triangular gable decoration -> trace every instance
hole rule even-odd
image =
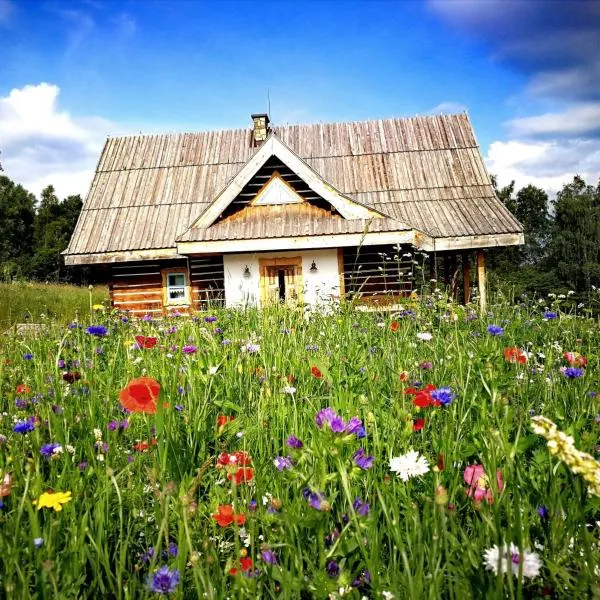
[[[270,178],[258,192],[251,204],[256,206],[277,205],[302,203],[304,200],[281,176],[276,170]]]

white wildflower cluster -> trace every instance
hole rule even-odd
[[[495,576],[499,573],[506,574],[510,574],[518,577],[520,569],[524,578],[534,578],[538,576],[542,567],[542,561],[536,553],[524,549],[522,553],[514,543],[500,547],[495,545],[484,552],[484,564],[486,569],[494,572]]]
[[[426,474],[429,470],[429,464],[426,458],[420,455],[418,451],[411,450],[403,455],[391,458],[389,463],[391,471],[395,473],[404,481],[408,481],[410,478],[420,476]]]

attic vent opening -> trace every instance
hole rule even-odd
[[[269,124],[270,120],[268,114],[264,113],[259,114],[252,114],[251,117],[253,121],[252,142],[254,147],[260,146],[266,139],[269,132]]]

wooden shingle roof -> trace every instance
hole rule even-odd
[[[347,197],[389,215],[376,227],[401,227],[404,223],[435,238],[444,238],[521,233],[523,228],[495,196],[467,115],[460,114],[353,122],[273,127],[273,133],[325,180]],[[251,129],[160,135],[140,135],[107,139],[89,193],[67,251],[68,256],[175,248],[175,239],[188,230],[214,199],[240,171],[257,150],[253,145]],[[244,232],[243,222],[231,230],[232,234],[253,237],[261,227],[254,219]],[[361,227],[348,222],[330,225],[340,233]],[[294,226],[302,228],[303,224],[297,220]]]

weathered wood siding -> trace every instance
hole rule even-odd
[[[344,290],[348,297],[358,296],[363,302],[375,298],[381,300],[386,297],[390,298],[409,295],[414,289],[413,249],[409,247],[402,247],[399,251],[388,245],[384,246],[365,246],[358,248],[343,248],[343,268]]]
[[[109,287],[112,306],[133,316],[138,317],[148,314],[155,317],[162,316],[163,308],[161,263],[157,261],[145,263],[129,263],[111,266],[111,270]]]
[[[209,255],[207,256],[195,256],[190,258],[190,273],[192,289],[192,301],[194,310],[207,310],[212,306],[224,306],[225,302],[224,268],[222,255]]]

